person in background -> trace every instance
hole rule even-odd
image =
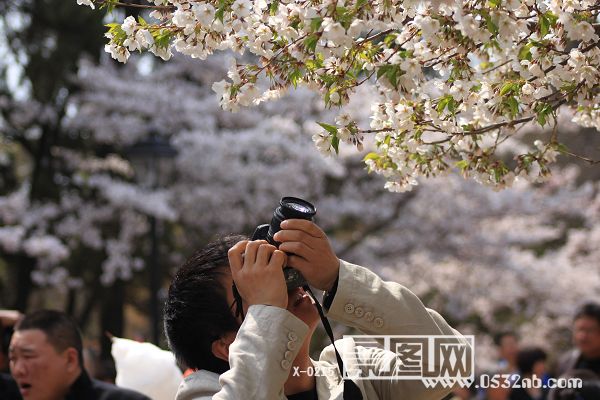
[[[497,370],[503,373],[515,373],[518,371],[517,362],[517,355],[519,351],[519,340],[516,334],[511,331],[506,331],[498,333],[494,337],[494,343],[496,346],[498,353],[498,363]]]
[[[541,381],[547,371],[546,365],[547,355],[545,351],[538,347],[531,347],[520,350],[517,355],[517,365],[521,379],[518,386],[512,389],[509,396],[509,400],[546,400],[549,391],[545,388],[527,387],[522,383],[524,379],[538,379]]]
[[[11,336],[12,336],[13,328],[17,321],[22,317],[21,313],[15,310],[8,310],[0,309],[0,339],[1,343],[0,350],[0,373],[9,373],[8,360],[8,348]]]
[[[573,325],[573,343],[575,348],[562,356],[559,361],[556,375],[560,376],[574,369],[581,370],[588,370],[594,373],[600,379],[600,304],[591,302],[580,307],[575,314]]]
[[[0,310],[0,399],[5,400],[14,400],[21,399],[17,385],[13,378],[9,375],[8,358],[8,348],[14,325],[22,316],[22,314],[14,310]]]
[[[487,372],[492,375],[497,374],[508,374],[513,375],[518,374],[517,360],[517,356],[519,349],[519,341],[515,332],[511,331],[502,331],[493,336],[493,341],[497,350],[497,364],[494,369],[494,370]],[[510,388],[506,387],[491,387],[481,390],[480,396],[484,397],[488,400],[508,400],[510,393]]]
[[[11,372],[17,383],[20,393],[24,400],[73,400],[77,399],[94,400],[150,400],[146,396],[130,390],[119,388],[113,385],[91,379],[83,367],[82,338],[76,323],[62,311],[42,310],[25,315],[15,326],[9,349],[9,363]]]

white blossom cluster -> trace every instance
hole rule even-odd
[[[218,50],[230,49],[242,53],[247,50],[257,61],[231,64],[227,79],[213,84],[222,108],[232,110],[280,97],[282,88],[303,85],[318,92],[329,106],[342,106],[367,81],[374,82],[380,98],[372,105],[370,126],[361,126],[351,115],[338,117],[335,124],[323,124],[324,131],[313,137],[317,147],[324,152],[338,151],[339,141],[355,144],[361,150],[365,134],[374,134],[377,149],[364,157],[369,169],[386,177],[388,190],[409,191],[421,177],[440,176],[453,169],[481,183],[499,188],[510,187],[517,178],[538,181],[546,178],[558,154],[571,152],[561,144],[556,119],[561,106],[573,109],[575,121],[583,126],[599,128],[600,122],[599,104],[600,56],[598,29],[600,8],[595,0],[421,1],[345,0],[341,1],[273,0],[230,0],[226,1],[156,0],[148,5],[156,24],[128,16],[122,24],[111,24],[107,52],[124,63],[132,51],[148,50],[165,59],[170,58],[173,49],[190,57],[204,59]],[[518,133],[519,125],[530,121],[555,128],[552,136],[541,136],[509,160],[496,155],[504,143]],[[114,2],[97,0],[82,3],[108,5]]]

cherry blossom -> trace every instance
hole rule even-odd
[[[125,62],[133,49],[147,50],[165,59],[170,59],[172,49],[189,56],[203,59],[218,51],[229,49],[242,55],[231,65],[227,79],[214,87],[223,109],[236,112],[241,107],[256,105],[267,99],[266,92],[304,85],[319,94],[327,106],[344,112],[344,107],[362,85],[372,82],[375,97],[370,123],[353,120],[342,126],[324,122],[324,130],[314,136],[315,145],[323,153],[339,152],[339,141],[351,142],[361,151],[365,137],[371,137],[375,145],[364,158],[368,169],[385,177],[387,188],[393,191],[409,191],[424,177],[444,176],[448,171],[455,171],[482,184],[502,189],[522,179],[540,181],[549,178],[551,166],[561,153],[577,157],[562,142],[556,119],[565,109],[574,112],[574,120],[583,126],[598,128],[600,65],[598,26],[600,9],[594,0],[574,2],[549,0],[503,1],[391,1],[370,0],[267,2],[234,1],[162,0],[148,4],[154,21],[127,17],[123,23],[110,24],[107,49],[114,59]],[[507,157],[502,155],[506,142],[520,135],[519,127],[530,121],[554,132],[539,138],[541,145],[525,144],[519,152]],[[136,41],[138,31],[148,32],[154,40]],[[95,0],[100,7],[120,5],[113,0]]]

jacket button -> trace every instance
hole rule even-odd
[[[280,366],[281,364],[282,369],[286,370],[290,368],[291,364],[290,365],[290,361],[286,360],[282,360]]]
[[[378,317],[374,319],[374,325],[378,328],[379,328],[383,327],[384,323],[383,319],[379,317]]]
[[[364,314],[364,316],[365,320],[369,322],[373,321],[374,317],[374,314],[372,312],[368,311]]]
[[[345,312],[349,314],[352,314],[354,312],[355,308],[353,304],[349,303],[348,302],[345,306]]]
[[[289,340],[294,341],[296,341],[298,339],[297,334],[294,333],[296,332],[289,332],[288,336]]]
[[[288,341],[287,345],[287,349],[291,351],[295,350],[296,348],[296,342],[294,341]]]
[[[359,307],[356,307],[354,313],[356,317],[360,318],[364,315],[364,311],[363,308]]]
[[[290,360],[293,353],[290,351],[286,351],[284,354],[284,358],[289,361]]]

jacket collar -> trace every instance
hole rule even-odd
[[[203,396],[211,396],[222,388],[219,383],[219,374],[205,370],[198,370],[184,378],[179,387],[176,396],[176,400],[189,400]]]
[[[93,388],[91,379],[85,370],[83,370],[79,376],[71,386],[68,393],[65,397],[65,400],[88,399],[93,398]]]

